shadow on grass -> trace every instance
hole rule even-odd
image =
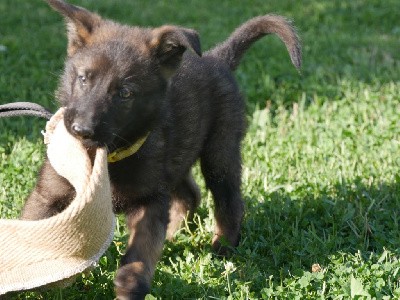
[[[307,191],[307,187],[299,187],[297,191],[289,193],[281,190],[262,195],[266,199],[260,202],[256,199],[246,199],[247,207],[247,214],[243,229],[243,239],[238,251],[238,262],[247,265],[246,260],[252,260],[252,267],[268,276],[273,275],[276,280],[282,279],[297,270],[311,271],[312,264],[317,263],[323,265],[328,263],[330,256],[340,253],[347,253],[353,255],[360,251],[364,258],[368,259],[370,253],[381,253],[385,248],[400,256],[400,235],[399,231],[400,221],[400,200],[398,196],[400,192],[400,181],[389,184],[383,183],[377,183],[365,184],[360,178],[351,182],[343,182],[329,189],[320,189],[316,193]]]

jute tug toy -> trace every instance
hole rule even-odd
[[[96,150],[93,166],[86,150],[78,140],[68,133],[62,120],[64,110],[60,109],[46,125],[45,142],[47,146],[47,154],[50,162],[58,174],[64,177],[72,184],[76,191],[76,197],[64,211],[50,218],[36,221],[16,220],[0,220],[0,295],[11,291],[26,290],[56,282],[67,281],[76,275],[95,265],[112,241],[115,224],[115,219],[112,208],[110,184],[107,167],[107,153],[105,149],[100,148]]]

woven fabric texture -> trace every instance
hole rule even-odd
[[[96,150],[93,165],[87,152],[80,142],[66,131],[63,120],[63,109],[60,109],[46,125],[45,143],[47,143],[47,155],[56,172],[68,180],[74,187],[76,191],[76,197],[64,211],[50,218],[36,221],[16,220],[0,220],[0,295],[11,291],[24,290],[30,289],[56,282],[61,282],[69,283],[73,277],[89,268],[95,266],[98,260],[108,247],[112,240],[115,224],[115,217],[112,209],[111,192],[107,166],[107,154],[105,149],[100,148]]]

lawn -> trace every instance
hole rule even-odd
[[[243,143],[243,194],[246,204],[241,243],[229,258],[221,258],[212,253],[210,245],[213,225],[211,194],[205,189],[198,167],[194,171],[202,190],[203,203],[194,218],[177,234],[175,242],[167,242],[153,282],[150,299],[400,299],[400,128],[398,120],[400,115],[400,0],[315,1],[261,0],[247,1],[231,0],[214,1],[76,0],[73,2],[95,11],[106,17],[133,25],[150,26],[172,23],[194,28],[200,33],[204,51],[223,39],[238,25],[251,17],[272,12],[294,19],[303,43],[303,67],[300,75],[292,66],[283,44],[275,37],[265,37],[248,52],[236,73],[241,88],[247,99],[248,133]],[[57,104],[52,95],[63,65],[66,42],[62,18],[48,8],[44,1],[2,0],[0,6],[0,103],[25,100],[40,103],[55,111]],[[0,218],[17,218],[25,198],[33,187],[45,151],[40,132],[45,121],[32,118],[0,119]],[[70,288],[12,295],[12,299],[113,299],[113,277],[127,237],[123,217],[119,217],[114,242],[93,272],[83,275]]]

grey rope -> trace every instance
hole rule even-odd
[[[47,109],[40,105],[35,103],[27,102],[13,102],[15,103],[11,103],[0,105],[0,118],[4,117],[27,116],[35,116],[47,119],[49,120],[52,116],[53,114],[47,110]]]

